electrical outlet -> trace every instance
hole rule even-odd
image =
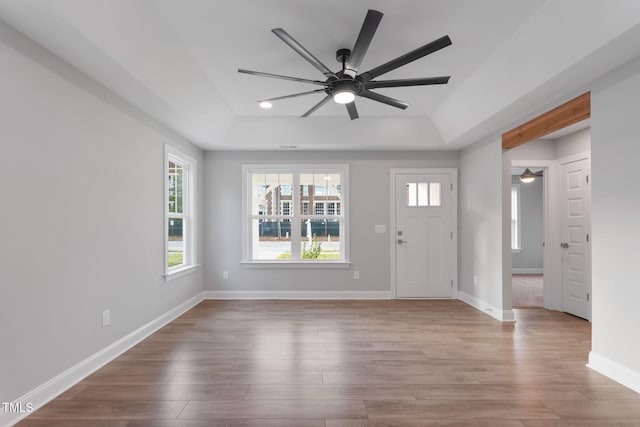
[[[354,271],[353,274],[353,279],[355,280],[359,280],[360,278],[360,272],[358,271]]]
[[[102,326],[105,327],[110,325],[110,310],[106,310],[102,312]]]
[[[223,280],[228,280],[229,278],[229,272],[227,271],[223,271]]]

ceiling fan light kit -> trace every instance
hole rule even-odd
[[[382,18],[383,14],[375,10],[368,10],[360,31],[352,50],[346,49],[339,49],[336,53],[336,58],[342,65],[341,70],[334,72],[324,64],[282,28],[276,28],[271,31],[324,75],[325,80],[314,80],[254,71],[243,69],[237,69],[240,73],[287,80],[322,86],[322,88],[310,91],[266,99],[258,101],[263,108],[271,108],[263,106],[275,101],[318,93],[322,93],[326,96],[301,116],[306,118],[332,99],[337,103],[345,105],[351,121],[359,117],[355,103],[356,95],[389,105],[404,110],[410,105],[405,102],[400,101],[370,90],[381,88],[447,84],[451,76],[377,81],[373,79],[446,47],[452,44],[451,39],[445,36],[368,71],[358,74],[360,65]]]
[[[520,181],[524,183],[530,183],[534,181],[538,175],[537,174],[532,172],[529,168],[526,168],[524,172],[519,177]]]

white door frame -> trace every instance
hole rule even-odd
[[[457,276],[458,266],[457,256],[458,252],[458,231],[457,206],[458,202],[457,193],[457,182],[458,168],[392,168],[390,171],[390,225],[389,229],[390,259],[390,285],[392,298],[398,298],[397,294],[396,271],[396,228],[396,178],[398,175],[415,174],[447,174],[450,176],[452,185],[451,210],[451,227],[453,231],[452,252],[451,275],[453,283],[452,289],[451,298],[457,298],[458,294],[458,280]]]

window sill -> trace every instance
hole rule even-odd
[[[293,262],[271,261],[244,261],[240,264],[245,268],[270,268],[293,269],[346,269],[351,266],[351,262],[347,261],[301,261]]]
[[[169,282],[193,273],[200,267],[200,264],[195,264],[187,266],[174,270],[168,273],[163,276],[165,278],[165,282]]]

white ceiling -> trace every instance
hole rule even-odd
[[[294,128],[297,133],[336,126],[356,136],[366,132],[375,120],[377,130],[387,122],[417,134],[393,142],[396,149],[434,149],[457,148],[556,98],[559,86],[567,92],[640,54],[634,32],[640,32],[640,2],[585,0],[349,0],[304,1],[300,0],[239,0],[228,2],[205,0],[0,0],[0,18],[163,124],[205,149],[227,149],[231,140],[234,148],[261,148],[260,142],[245,133],[253,123],[262,131],[270,126],[263,121],[272,117],[278,128]],[[357,103],[361,119],[350,123],[343,106],[330,102],[306,120],[297,117],[322,98],[318,94],[277,102],[271,110],[259,109],[255,100],[315,89],[312,85],[240,74],[236,70],[240,68],[321,80],[324,76],[269,31],[281,26],[332,69],[340,68],[334,57],[336,49],[352,47],[368,8],[378,9],[385,14],[360,69],[364,71],[412,50],[448,33],[453,45],[385,75],[385,79],[452,75],[449,85],[380,89],[380,93],[411,103],[405,111],[358,97]],[[362,139],[370,142],[343,140],[326,148],[359,149],[388,148],[372,135]],[[579,2],[580,20],[574,12]]]

